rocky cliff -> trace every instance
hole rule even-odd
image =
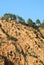
[[[31,27],[25,26],[27,25],[22,25],[22,24],[17,22],[13,20],[7,22],[6,20],[0,20],[0,65],[44,65],[44,29],[39,28],[38,30]]]

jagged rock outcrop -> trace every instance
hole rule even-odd
[[[5,20],[0,20],[0,65],[44,65],[44,32],[43,34],[44,30],[44,29],[40,29],[36,30],[34,28],[23,25],[22,24],[15,21],[14,20],[6,22],[8,21]]]

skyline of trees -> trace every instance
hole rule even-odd
[[[15,20],[20,23],[26,25],[33,27],[37,27],[35,26],[44,28],[44,19],[42,23],[39,19],[35,19],[37,20],[34,22],[33,21],[31,18],[27,18],[29,19],[26,21],[20,16],[15,15],[15,14],[6,13],[0,18],[3,19],[4,19],[8,21],[9,20]]]

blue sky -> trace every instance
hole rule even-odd
[[[44,0],[0,0],[0,18],[3,14],[8,13],[12,13],[18,15],[22,17],[26,20],[29,18],[31,18],[34,22],[36,19],[40,19],[42,21],[44,18]]]

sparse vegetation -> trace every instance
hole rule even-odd
[[[11,20],[15,20],[20,23],[27,26],[36,28],[37,29],[39,27],[44,28],[44,19],[42,23],[41,22],[38,18],[34,23],[30,17],[27,21],[26,23],[25,20],[20,16],[15,15],[15,14],[6,13],[2,16],[4,17],[1,17],[1,19],[5,19],[6,21]]]

